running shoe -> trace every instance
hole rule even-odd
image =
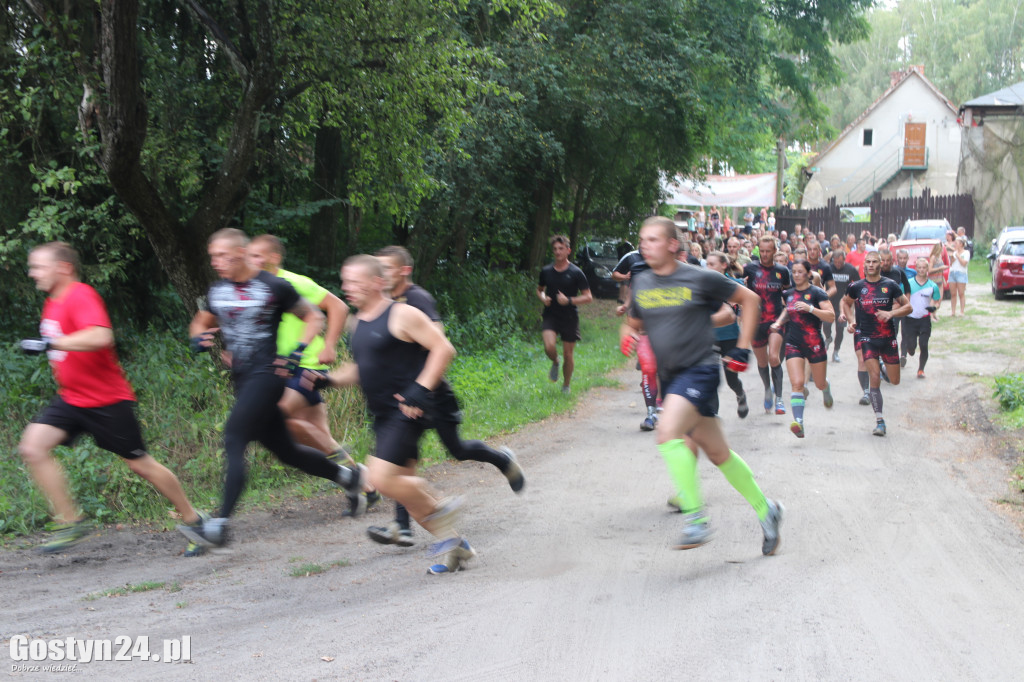
[[[831,390],[830,384],[829,383],[823,391],[823,401],[824,407],[828,409],[832,408],[834,404],[834,400],[832,395]]]
[[[525,477],[522,469],[518,462],[516,455],[509,447],[502,447],[498,449],[505,454],[509,459],[508,468],[503,473],[507,479],[512,490],[517,493],[522,491],[525,484]]]
[[[200,523],[192,524],[182,524],[177,526],[177,530],[183,534],[190,541],[208,548],[224,546],[228,542],[227,518],[211,518],[207,517],[202,519]]]
[[[711,537],[711,531],[705,511],[702,509],[682,516],[684,525],[680,540],[674,546],[675,549],[682,550],[690,549],[698,547],[708,542]]]
[[[806,385],[805,385],[802,390],[803,396],[805,400],[809,397],[809,390]]]
[[[199,556],[205,553],[207,547],[192,540],[188,540],[184,554],[184,557],[189,558]],[[195,523],[186,525],[188,525],[201,528],[205,521],[209,519],[209,515],[203,512],[197,512],[199,518]]]
[[[641,431],[649,432],[654,430],[656,426],[656,415],[648,415],[643,421],[640,426]]]
[[[839,357],[838,352],[835,352],[832,359],[833,363],[841,363],[841,361]]]
[[[62,552],[76,545],[89,534],[92,528],[91,524],[86,518],[75,522],[57,525],[49,539],[35,548],[39,553],[50,554]]]
[[[798,420],[795,420],[791,423],[790,428],[791,432],[798,438],[804,438],[805,434],[804,429],[802,422]]]
[[[764,556],[772,555],[776,552],[780,542],[780,528],[784,511],[784,507],[779,501],[767,499],[768,511],[765,519],[760,521],[764,536],[762,548],[762,552]]]
[[[382,497],[378,491],[374,490],[365,493],[366,503],[366,509],[368,510],[374,507],[381,501]]]
[[[561,392],[565,395],[569,395],[571,391],[570,386],[566,385],[562,385]]]
[[[907,356],[905,353],[900,356],[900,367],[902,368],[906,366],[907,360]]]
[[[745,392],[742,392],[737,395],[737,413],[739,418],[746,418],[749,413],[749,409]]]
[[[772,409],[774,402],[774,394],[770,388],[765,391],[763,406],[766,414],[771,414]]]
[[[868,391],[865,391],[859,401],[859,405],[870,405],[871,403],[870,396]]]
[[[917,379],[922,379],[926,378],[923,370],[918,370],[917,375]]]
[[[407,528],[403,528],[396,522],[392,521],[388,526],[372,526],[367,529],[367,534],[370,539],[380,544],[392,544],[404,547],[409,547],[414,545],[415,543],[411,529]]]
[[[678,495],[671,497],[667,500],[667,505],[671,508],[673,512],[679,513],[683,513],[683,505],[681,496]]]
[[[348,483],[337,482],[344,489],[348,504],[348,509],[342,512],[343,516],[357,517],[365,512],[368,506],[367,496],[363,491],[367,476],[366,466],[358,464],[354,467],[340,467],[348,471]]]
[[[785,405],[782,399],[778,398],[776,401],[775,410],[775,415],[782,415],[786,414],[786,410]]]
[[[551,365],[549,372],[548,377],[551,382],[555,382],[558,380],[559,372],[559,366],[557,362],[556,362]]]
[[[872,432],[872,435],[882,437],[886,436],[886,426],[884,421],[877,421],[876,426]]]
[[[463,563],[475,557],[476,553],[466,540],[458,537],[435,543],[431,547],[431,556],[441,559],[428,568],[428,572],[435,575],[439,575],[457,572],[464,567]]]
[[[826,335],[824,339],[824,345],[826,349],[832,344],[832,336],[828,335]]]

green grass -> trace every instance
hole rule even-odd
[[[349,566],[348,560],[336,560],[325,566],[321,564],[313,563],[306,563],[292,568],[289,572],[290,577],[307,577],[323,573],[333,568]]]
[[[127,584],[122,587],[110,589],[95,593],[91,593],[82,598],[86,601],[93,601],[105,597],[114,597],[125,596],[129,594],[157,590],[165,587],[166,582],[149,581],[136,584]],[[173,583],[167,591],[174,592],[180,591],[180,585]]]

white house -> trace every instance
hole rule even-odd
[[[890,87],[856,119],[807,166],[811,177],[803,193],[802,208],[823,207],[833,195],[840,206],[864,206],[876,191],[886,198],[917,196],[926,186],[935,195],[955,194],[960,153],[961,136],[957,109],[924,75],[924,66],[912,66],[906,70],[892,73]]]

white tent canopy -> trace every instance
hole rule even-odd
[[[702,180],[697,180],[680,176],[664,183],[663,188],[668,196],[664,203],[671,205],[696,206],[748,207],[774,206],[776,199],[776,172],[755,175],[707,176]]]

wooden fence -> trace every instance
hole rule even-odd
[[[920,196],[911,198],[882,199],[880,193],[874,194],[870,201],[870,222],[846,222],[841,220],[841,211],[835,197],[830,198],[826,206],[808,210],[783,210],[779,215],[785,217],[785,225],[801,222],[815,232],[824,231],[829,237],[837,233],[842,239],[848,233],[859,234],[866,229],[876,236],[886,236],[893,233],[898,236],[906,220],[914,219],[945,218],[954,229],[963,225],[968,236],[973,238],[975,230],[975,217],[973,196],[969,194],[938,196],[932,196],[930,190],[925,189]],[[783,223],[781,216],[776,222]]]

